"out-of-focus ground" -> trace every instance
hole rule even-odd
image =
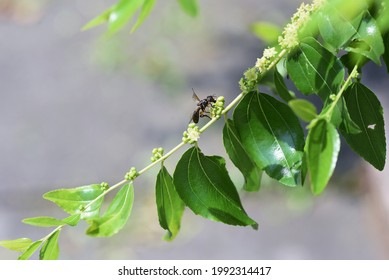
[[[88,0],[57,1],[0,0],[0,240],[27,237],[38,239],[48,233],[49,229],[32,227],[19,222],[24,218],[42,215],[65,216],[55,205],[41,198],[42,194],[56,188],[66,188],[105,181],[113,184],[120,180],[130,166],[140,169],[147,165],[153,148],[163,146],[166,151],[177,144],[187,126],[194,104],[191,98],[191,87],[200,95],[224,95],[228,103],[239,93],[238,82],[244,70],[253,65],[265,47],[249,32],[249,24],[261,20],[283,25],[299,5],[299,1],[226,0],[200,1],[200,15],[194,19],[183,14],[175,1],[160,1],[145,24],[134,34],[129,35],[130,27],[110,39],[102,39],[103,27],[84,32],[78,31],[85,23],[115,1]],[[86,225],[63,229],[60,238],[61,259],[380,259],[389,257],[389,211],[388,168],[381,172],[373,170],[343,144],[342,150],[334,178],[326,191],[320,197],[313,197],[307,188],[289,189],[265,178],[261,192],[253,194],[241,193],[242,202],[248,214],[259,222],[259,230],[230,226],[206,220],[194,215],[187,209],[183,218],[181,231],[175,241],[169,243],[162,240],[164,233],[158,224],[154,194],[155,169],[136,180],[134,210],[125,229],[112,238],[96,239],[85,236]],[[388,114],[388,94],[389,80],[384,67],[369,65],[363,76],[363,82],[376,92]],[[216,125],[200,138],[200,146],[205,153],[225,155],[222,145],[221,125]],[[0,248],[0,259],[15,259],[16,253]],[[239,187],[243,182],[240,174],[229,164],[232,177]],[[168,160],[167,165],[171,173],[180,153]]]

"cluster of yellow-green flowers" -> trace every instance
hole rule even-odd
[[[125,180],[129,181],[133,181],[139,174],[136,169],[135,167],[131,167],[129,171],[129,173],[128,171],[125,175]]]
[[[286,25],[282,33],[282,36],[279,37],[278,42],[282,49],[291,50],[299,44],[298,33],[301,28],[307,23],[310,18],[311,14],[319,9],[325,2],[325,0],[314,0],[312,4],[304,4],[303,2],[291,19],[291,22]]]
[[[109,184],[107,182],[104,182],[100,183],[100,185],[103,191],[105,191],[109,189]]]
[[[157,148],[154,148],[152,151],[153,156],[151,157],[151,161],[154,162],[158,160],[163,157],[164,149],[161,147]]]
[[[265,71],[270,65],[273,60],[273,59],[277,54],[277,52],[275,48],[273,47],[269,48],[266,48],[263,52],[263,56],[260,58],[258,58],[256,63],[255,66],[259,71],[261,73]]]
[[[183,136],[182,141],[185,143],[193,144],[193,143],[197,142],[200,137],[201,132],[200,134],[199,127],[194,123],[190,123],[187,130],[183,132]]]
[[[213,118],[215,118],[219,119],[221,116],[224,109],[224,107],[225,101],[224,96],[219,96],[216,101],[216,102],[211,109],[211,114]]]

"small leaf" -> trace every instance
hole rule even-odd
[[[291,79],[299,90],[304,94],[308,94],[317,93],[325,102],[331,94],[335,94],[339,91],[340,87],[344,80],[344,69],[338,58],[322,46],[318,41],[313,38],[308,37],[301,42],[297,50],[289,55],[287,61],[287,69]]]
[[[106,211],[101,217],[91,220],[91,226],[87,230],[87,234],[94,237],[106,237],[111,236],[115,234],[124,227],[129,217],[131,212],[134,199],[134,189],[132,184],[130,183],[124,185],[116,195]]]
[[[85,31],[92,28],[107,22],[109,21],[109,18],[111,13],[114,9],[116,5],[114,5],[105,11],[101,14],[90,21],[85,25],[83,26],[81,30],[84,31]]]
[[[129,22],[135,13],[142,4],[144,0],[130,0],[132,1],[124,0],[120,0],[120,2],[114,6],[114,8],[111,12],[109,16],[109,20],[108,35],[112,35],[119,31],[122,27]]]
[[[233,117],[235,125],[243,145],[247,152],[257,165],[264,170],[271,177],[288,186],[295,186],[298,184],[303,152],[304,142],[304,134],[298,119],[287,105],[266,94],[262,93],[251,92],[244,97],[234,111]]]
[[[147,18],[155,4],[155,0],[145,0],[143,4],[141,12],[135,24],[132,28],[131,31],[131,33],[135,31],[144,21]]]
[[[61,230],[57,230],[44,242],[40,251],[39,258],[41,260],[54,260],[58,259],[59,253],[58,238]]]
[[[315,106],[310,102],[304,99],[295,99],[288,102],[289,105],[296,115],[306,122],[310,122],[312,120],[317,117],[317,111]]]
[[[279,27],[271,23],[265,22],[256,22],[252,24],[251,23],[250,28],[251,32],[255,34],[258,38],[262,40],[269,45],[271,45],[278,41],[279,34],[280,36],[282,32],[282,31]]]
[[[244,226],[251,225],[256,229],[257,223],[248,216],[244,210],[237,192],[227,172],[224,159],[217,156],[206,156],[200,152],[199,148],[193,147],[185,152],[177,164],[174,174],[174,184],[179,195],[184,202],[195,214],[200,215],[208,219],[222,222],[226,224]]]
[[[240,170],[244,177],[245,182],[243,188],[247,191],[258,191],[260,187],[260,183],[262,175],[262,171],[249,156],[242,143],[234,124],[233,120],[227,120],[224,127],[223,132],[223,140],[226,151],[234,165]]]
[[[311,180],[311,187],[312,191],[315,195],[319,195],[323,191],[331,177],[337,161],[340,144],[339,136],[334,126],[323,119],[318,119],[309,131],[306,144],[307,146],[307,160],[309,173]]]
[[[384,122],[383,113],[383,109],[378,99],[373,92],[361,83],[353,83],[346,91],[344,95],[345,99],[351,119],[356,123],[362,132],[357,134],[348,133],[345,131],[341,131],[347,142],[354,151],[379,170],[383,170],[385,165],[386,153],[386,144]]]
[[[346,49],[347,51],[351,51],[365,56],[370,59],[378,65],[381,65],[380,61],[380,57],[384,52],[385,49],[380,30],[379,29],[375,21],[367,11],[362,20],[357,33],[353,37],[352,42]]]
[[[80,214],[75,214],[61,220],[52,217],[44,216],[29,218],[23,219],[22,222],[33,226],[42,227],[52,227],[64,225],[69,225],[73,226],[77,224],[80,219]]]
[[[156,187],[156,201],[158,212],[159,222],[162,228],[168,231],[163,239],[170,241],[174,239],[179,231],[181,223],[181,219],[185,208],[185,204],[184,203],[176,192],[175,187],[173,183],[173,179],[164,166],[163,165],[157,176]]]
[[[25,251],[29,246],[33,243],[31,239],[27,238],[18,238],[20,239],[10,240],[6,240],[0,241],[0,246],[1,246],[10,250],[21,252]]]
[[[39,247],[42,243],[42,240],[39,240],[34,242],[19,256],[18,260],[25,260],[29,259],[32,255]]]
[[[79,211],[86,206],[104,192],[100,184],[94,184],[68,189],[60,189],[51,191],[43,195],[43,199],[44,198],[53,202],[56,204],[66,212],[70,214],[81,214],[81,219],[90,219],[98,215],[104,198],[102,197],[95,202],[84,211]]]
[[[276,91],[276,92],[284,101],[289,102],[289,101],[294,99],[295,98],[294,94],[289,91],[282,76],[281,75],[278,71],[279,70],[275,69],[274,74],[274,83]]]
[[[27,218],[21,221],[24,223],[27,224],[34,226],[43,227],[51,227],[65,225],[66,223],[62,221],[52,217],[42,216],[39,217]]]
[[[197,16],[198,12],[198,7],[197,0],[178,0],[179,3],[183,11],[187,13],[189,15],[193,17]]]

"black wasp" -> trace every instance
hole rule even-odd
[[[194,100],[198,102],[197,105],[197,107],[193,113],[191,119],[194,123],[198,123],[199,119],[199,117],[203,118],[204,117],[208,117],[210,120],[211,118],[205,113],[210,113],[205,110],[209,107],[213,107],[213,103],[216,103],[215,96],[208,96],[204,99],[199,100],[201,99],[196,95],[192,87],[193,94],[192,97]]]

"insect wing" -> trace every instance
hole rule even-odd
[[[199,102],[201,100],[199,98],[194,91],[193,87],[192,89],[193,93],[192,95],[192,99]]]

